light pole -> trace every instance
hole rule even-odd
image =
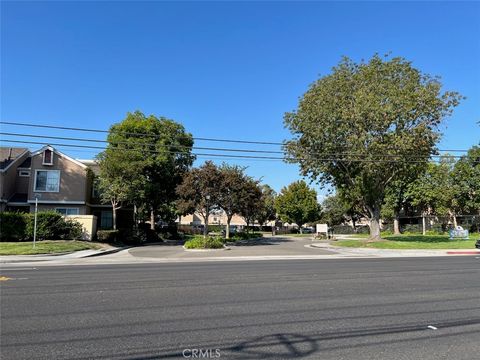
[[[39,194],[35,194],[35,204],[34,221],[34,226],[33,243],[33,248],[35,248],[36,244],[37,223],[38,202]]]

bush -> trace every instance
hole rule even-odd
[[[226,240],[245,240],[249,239],[258,238],[262,237],[264,235],[261,233],[254,233],[238,232],[240,233],[236,233],[229,239]]]
[[[60,214],[56,212],[39,212],[37,215],[37,240],[73,240],[82,238],[83,228],[81,224],[74,220],[66,219]],[[0,214],[0,241],[32,241],[34,233],[34,214],[11,212],[4,212]]]
[[[119,232],[118,230],[98,230],[96,236],[97,236],[97,240],[98,242],[111,243],[115,242],[118,236]]]
[[[403,228],[403,233],[408,234],[418,234],[423,232],[421,224],[405,224]]]
[[[224,247],[223,243],[221,239],[217,237],[210,237],[204,238],[201,236],[196,236],[184,243],[185,248],[190,249],[219,249]]]
[[[2,212],[0,215],[0,241],[6,242],[7,241],[26,241],[26,231],[28,220],[29,222],[28,216],[29,214],[14,212]]]

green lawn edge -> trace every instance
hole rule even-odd
[[[471,234],[470,239],[466,240],[461,239],[453,240],[449,240],[448,235],[392,235],[384,236],[384,241],[368,242],[368,240],[341,240],[332,242],[332,245],[342,247],[366,248],[389,249],[475,249],[475,242],[480,238],[480,234]]]
[[[83,250],[94,249],[98,249],[102,247],[98,244],[87,241],[67,240],[46,240],[36,242],[35,248],[33,248],[32,242],[0,242],[0,255],[8,256],[9,255],[33,255],[48,254],[65,253]]]

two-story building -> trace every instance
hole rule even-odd
[[[93,160],[81,160],[75,159],[47,145],[36,151],[32,152],[24,148],[18,148],[0,147],[0,211],[12,211],[33,212],[36,200],[38,204],[38,211],[54,210],[65,215],[96,215],[98,226],[102,228],[110,228],[112,224],[112,212],[110,204],[102,204],[95,188],[95,173],[98,173],[98,164]]]

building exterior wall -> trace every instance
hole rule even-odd
[[[39,153],[39,154],[32,156],[31,173],[29,190],[28,195],[29,202],[34,201],[34,194],[38,193],[40,196],[39,200],[44,201],[56,201],[60,202],[73,201],[81,202],[85,203],[87,186],[86,173],[87,169],[56,153],[53,154],[53,165],[43,165],[43,153]],[[39,170],[60,170],[60,183],[58,192],[51,192],[35,191],[36,173]]]
[[[78,214],[81,215],[88,215],[87,206],[83,205],[67,204],[58,203],[52,204],[42,204],[39,200],[38,207],[38,211],[40,212],[51,211],[55,211],[59,208],[68,208],[79,209]],[[34,212],[35,210],[35,204],[34,202],[30,204],[30,212]]]
[[[0,172],[0,193],[2,201],[7,201],[14,195],[16,186],[17,178],[17,168],[29,155],[28,151],[21,156],[15,160],[15,162],[10,165],[5,171]]]
[[[83,229],[82,239],[85,240],[92,240],[96,233],[97,227],[97,217],[93,215],[69,215],[65,218],[74,220],[78,222],[82,225]]]

